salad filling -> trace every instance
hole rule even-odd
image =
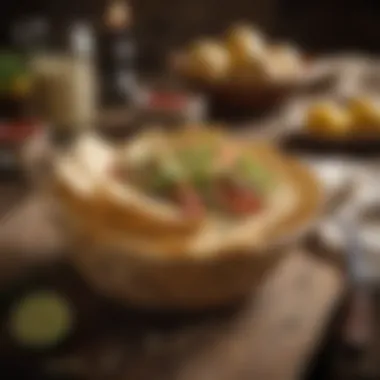
[[[137,162],[131,162],[127,160],[118,162],[115,174],[119,180],[132,184],[138,189],[151,196],[159,198],[177,205],[186,217],[193,218],[200,218],[209,210],[215,213],[230,217],[248,216],[259,212],[265,205],[267,198],[274,186],[273,176],[251,153],[235,147],[218,144],[202,143],[198,141],[183,144],[178,146],[150,152],[147,156]]]

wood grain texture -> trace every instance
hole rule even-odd
[[[99,311],[88,311],[87,320],[96,320],[96,328],[67,352],[79,365],[77,369],[85,379],[122,379],[129,378],[145,380],[155,379],[176,380],[219,380],[263,378],[270,380],[293,380],[299,378],[317,347],[332,313],[342,293],[343,281],[339,270],[319,257],[301,248],[294,249],[266,279],[255,295],[243,305],[226,315],[217,311],[209,317],[188,317],[186,322],[180,321],[175,317],[164,319],[151,316],[147,318],[133,317],[129,311],[116,308],[116,312],[106,309],[104,319]],[[64,248],[46,208],[46,203],[37,195],[30,195],[3,225],[0,234],[0,248],[2,252],[13,244],[12,261],[0,261],[0,277],[20,267],[20,263],[26,263],[29,269],[32,263],[40,263],[57,258],[57,252]],[[118,364],[103,364],[109,356],[125,358]],[[112,318],[116,316],[119,321],[119,328]]]
[[[20,200],[28,193],[28,189],[25,183],[21,183],[12,181],[0,181],[0,221],[7,217],[7,216],[12,209],[20,204]]]
[[[10,280],[40,264],[44,264],[56,258],[62,250],[64,245],[64,241],[52,222],[52,216],[47,209],[42,195],[29,192],[22,186],[16,186],[4,188],[3,193],[0,192],[0,204],[7,199],[7,204],[10,204],[10,200],[13,198],[13,205],[8,207],[6,212],[4,212],[0,225],[0,283]],[[19,193],[23,194],[23,197],[14,198]]]
[[[335,271],[319,260],[308,256],[301,252],[294,252],[267,281],[255,301],[261,303],[249,305],[234,322],[228,331],[223,331],[219,339],[209,346],[207,354],[200,354],[185,367],[185,371],[177,378],[182,379],[243,379],[259,378],[274,379],[295,379],[299,377],[320,338],[331,311],[340,292],[342,283],[340,278]]]

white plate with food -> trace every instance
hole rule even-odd
[[[366,93],[343,97],[323,98],[306,103],[302,105],[298,104],[288,110],[285,119],[285,123],[288,130],[285,137],[287,143],[308,150],[320,150],[324,152],[328,151],[340,153],[365,154],[378,154],[380,143],[380,113],[379,100],[378,96],[371,94]]]

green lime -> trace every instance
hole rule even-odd
[[[27,295],[17,303],[11,312],[10,319],[10,334],[18,343],[24,346],[41,348],[55,345],[61,342],[67,337],[71,330],[73,321],[72,309],[66,300],[61,296],[53,291],[41,291]]]

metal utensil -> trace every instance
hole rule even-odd
[[[369,264],[365,257],[355,221],[350,219],[346,219],[341,222],[342,229],[346,243],[345,251],[346,255],[349,283],[351,288],[349,301],[345,324],[343,326],[343,343],[350,349],[358,353],[364,352],[370,344],[373,336],[373,315],[374,317],[373,303],[374,299],[373,294],[373,280],[376,274]]]

